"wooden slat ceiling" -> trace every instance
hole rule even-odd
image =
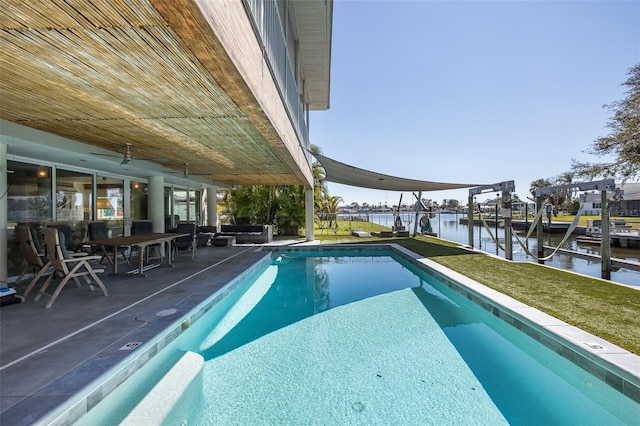
[[[0,91],[0,117],[19,124],[117,152],[123,152],[125,143],[133,143],[133,156],[167,158],[166,167],[182,172],[187,161],[192,174],[209,173],[212,180],[229,184],[295,184],[303,182],[292,158],[256,102],[211,31],[208,37],[207,67],[193,52],[193,46],[187,46],[152,3],[174,10],[171,0],[69,0],[25,1],[3,0],[0,10]],[[211,72],[212,67],[224,71],[217,75]]]

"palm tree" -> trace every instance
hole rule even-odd
[[[305,191],[303,185],[287,185],[278,187],[276,198],[277,200],[277,211],[275,217],[275,221],[278,227],[278,231],[283,235],[298,235],[300,228],[304,226],[305,220],[305,210],[304,206],[305,198]]]
[[[296,235],[305,222],[305,196],[304,185],[286,185],[284,186],[245,186],[227,191],[223,203],[223,212],[232,223],[243,224],[277,224],[278,232],[285,235]],[[324,211],[327,204],[328,190],[324,182],[325,171],[318,162],[313,162],[312,167],[314,182],[314,199],[316,212]],[[320,149],[313,144],[310,151],[320,153]]]
[[[338,205],[343,202],[342,197],[338,196],[330,196],[326,199],[325,212],[329,219],[329,228],[333,228],[333,222],[335,219],[337,227],[337,220],[336,216],[338,209]]]
[[[312,169],[314,181],[314,210],[316,214],[316,218],[318,218],[319,213],[325,211],[326,200],[329,195],[327,185],[323,182],[326,177],[326,172],[319,162],[315,161],[312,165]],[[312,144],[310,148],[311,152],[320,154],[321,152],[320,148]]]
[[[531,182],[529,191],[532,196],[533,199],[537,198],[536,197],[536,193],[537,189],[548,187],[552,186],[551,182],[547,179],[540,178],[536,180],[532,182]],[[545,199],[542,200],[545,201]]]
[[[553,201],[554,209],[554,215],[557,216],[559,207],[564,205],[571,201],[571,189],[559,189],[550,194]],[[565,172],[555,178],[554,182],[554,186],[558,186],[567,185],[571,184],[573,180],[573,174],[570,172]]]
[[[530,186],[530,192],[535,199],[536,189],[555,186],[559,186],[571,184],[573,179],[573,174],[569,172],[566,172],[553,178],[553,182],[547,179],[538,179],[532,182]],[[557,216],[559,209],[559,207],[569,202],[571,198],[571,189],[558,189],[543,196],[543,201],[549,203],[553,206],[553,214]]]

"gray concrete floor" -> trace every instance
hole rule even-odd
[[[109,293],[105,298],[98,288],[91,292],[86,284],[79,288],[72,282],[65,287],[52,307],[45,310],[46,300],[33,301],[35,289],[25,303],[8,305],[0,308],[0,425],[26,425],[36,423],[54,409],[67,401],[81,389],[132,353],[121,349],[129,341],[143,342],[156,336],[169,326],[169,321],[153,321],[147,320],[161,310],[173,308],[181,312],[188,312],[267,254],[260,246],[208,247],[198,248],[196,259],[192,260],[190,255],[182,254],[175,259],[173,268],[165,265],[148,271],[146,277],[108,275],[109,269],[100,275]],[[27,286],[24,280],[17,288],[19,294]],[[118,268],[126,267],[126,263],[121,263]]]

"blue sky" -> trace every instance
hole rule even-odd
[[[331,76],[331,108],[327,111],[312,112],[310,122],[311,143],[319,146],[325,155],[357,167],[396,176],[442,182],[489,184],[514,179],[517,193],[521,198],[527,197],[530,183],[539,178],[552,178],[570,169],[571,159],[593,161],[598,159],[585,152],[596,138],[607,134],[606,123],[611,114],[602,105],[624,98],[624,82],[631,67],[640,62],[640,1],[378,1],[334,0]],[[330,195],[341,195],[345,202],[397,204],[399,192],[371,190],[329,183]],[[453,198],[467,204],[468,190],[427,192],[422,196],[437,201]],[[410,193],[404,193],[404,201],[411,199]]]

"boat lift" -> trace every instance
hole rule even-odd
[[[419,191],[418,196],[413,191],[413,195],[416,199],[415,215],[415,219],[413,233],[413,237],[416,237],[419,220],[419,216],[422,211],[423,214],[430,215],[431,211],[422,201],[422,191]]]
[[[562,185],[537,189],[535,194],[536,198],[536,208],[538,212],[542,207],[544,196],[559,190],[576,189],[583,191],[592,190],[597,190],[601,191],[601,238],[600,245],[601,269],[601,277],[610,281],[612,268],[611,264],[610,233],[609,198],[606,191],[610,191],[614,197],[618,197],[622,194],[620,190],[615,188],[615,182],[612,178],[606,180],[596,181]],[[537,240],[538,263],[544,264],[543,227],[539,223],[536,229]]]
[[[496,192],[501,191],[502,195],[502,216],[504,220],[505,238],[505,258],[511,261],[513,256],[512,235],[512,221],[511,206],[512,204],[511,193],[515,192],[515,184],[513,180],[488,185],[480,186],[469,189],[468,212],[468,226],[469,246],[473,249],[473,225],[474,221],[473,216],[474,197],[479,194],[486,191],[491,191]],[[497,235],[494,237],[497,239]]]

